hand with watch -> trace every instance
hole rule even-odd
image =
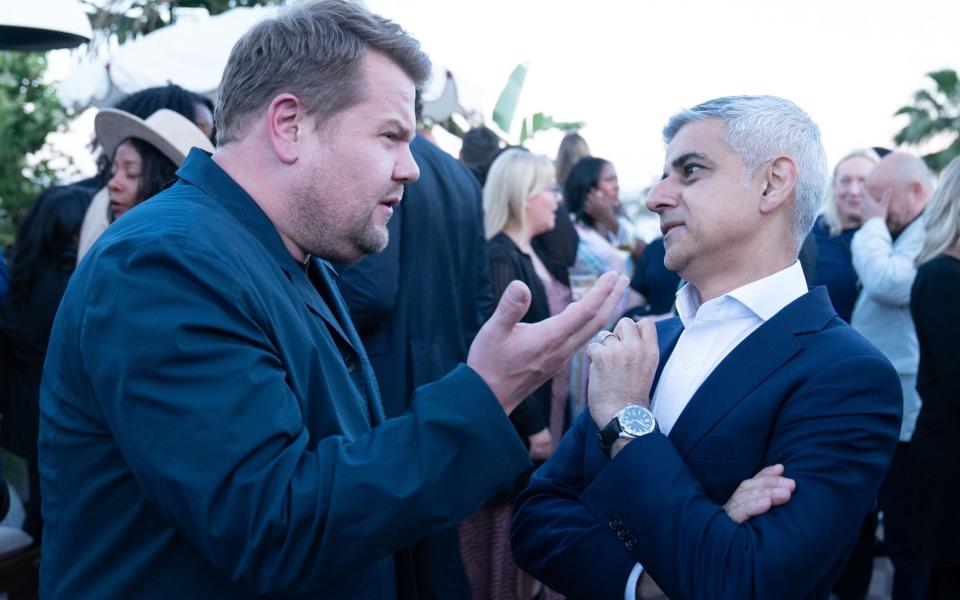
[[[620,320],[613,332],[601,332],[594,343],[590,344],[587,353],[590,360],[590,368],[588,384],[588,405],[591,416],[598,429],[598,444],[612,458],[630,441],[658,430],[653,414],[649,409],[649,394],[659,358],[656,329],[653,321],[648,319],[635,322],[631,319],[625,318]]]

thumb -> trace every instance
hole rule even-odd
[[[494,313],[490,319],[490,324],[495,328],[505,332],[511,331],[526,313],[531,301],[531,295],[527,286],[522,281],[514,280],[508,285],[503,294]]]

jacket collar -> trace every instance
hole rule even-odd
[[[709,431],[744,398],[803,349],[797,336],[822,330],[836,316],[825,287],[816,287],[791,303],[773,316],[738,345],[703,382],[679,417],[669,436],[682,457],[686,457]],[[661,359],[654,382],[655,387],[661,372],[683,329],[679,317],[659,324]]]
[[[309,277],[307,266],[296,261],[286,248],[276,228],[253,198],[215,162],[210,154],[197,148],[192,148],[176,175],[185,182],[198,188],[210,199],[221,206],[257,239],[285,273],[309,309],[323,319],[331,330],[359,356],[361,346],[352,327],[345,328],[327,303],[331,303],[335,309],[341,301],[335,281],[335,273],[328,262],[314,257],[309,259],[311,271],[315,273],[314,277]],[[342,316],[346,313],[345,309],[339,312]]]

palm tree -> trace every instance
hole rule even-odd
[[[933,171],[939,172],[955,157],[960,155],[960,80],[956,71],[950,68],[926,74],[934,81],[934,90],[921,89],[914,94],[914,103],[899,109],[894,115],[907,115],[909,122],[893,139],[896,144],[918,145],[944,138],[949,143],[944,149],[924,155],[924,160]]]

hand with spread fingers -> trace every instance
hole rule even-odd
[[[649,404],[649,394],[659,358],[656,328],[653,321],[646,319],[636,322],[629,318],[623,318],[617,324],[613,332],[602,332],[586,351],[590,360],[588,388],[588,404],[591,416],[601,430],[626,404],[637,404],[647,408]]]
[[[494,313],[480,330],[470,348],[467,364],[486,382],[508,414],[537,388],[551,377],[570,359],[574,352],[585,344],[609,321],[623,295],[629,279],[612,272],[608,272],[600,276],[592,288],[579,300],[568,305],[563,312],[541,322],[530,324],[520,322],[531,301],[530,291],[522,282],[514,281],[507,287]]]
[[[750,479],[743,481],[738,487],[723,508],[730,518],[740,525],[751,518],[767,512],[774,506],[785,504],[789,501],[796,486],[796,482],[792,479],[783,477],[784,468],[782,464],[774,464],[763,469]]]

